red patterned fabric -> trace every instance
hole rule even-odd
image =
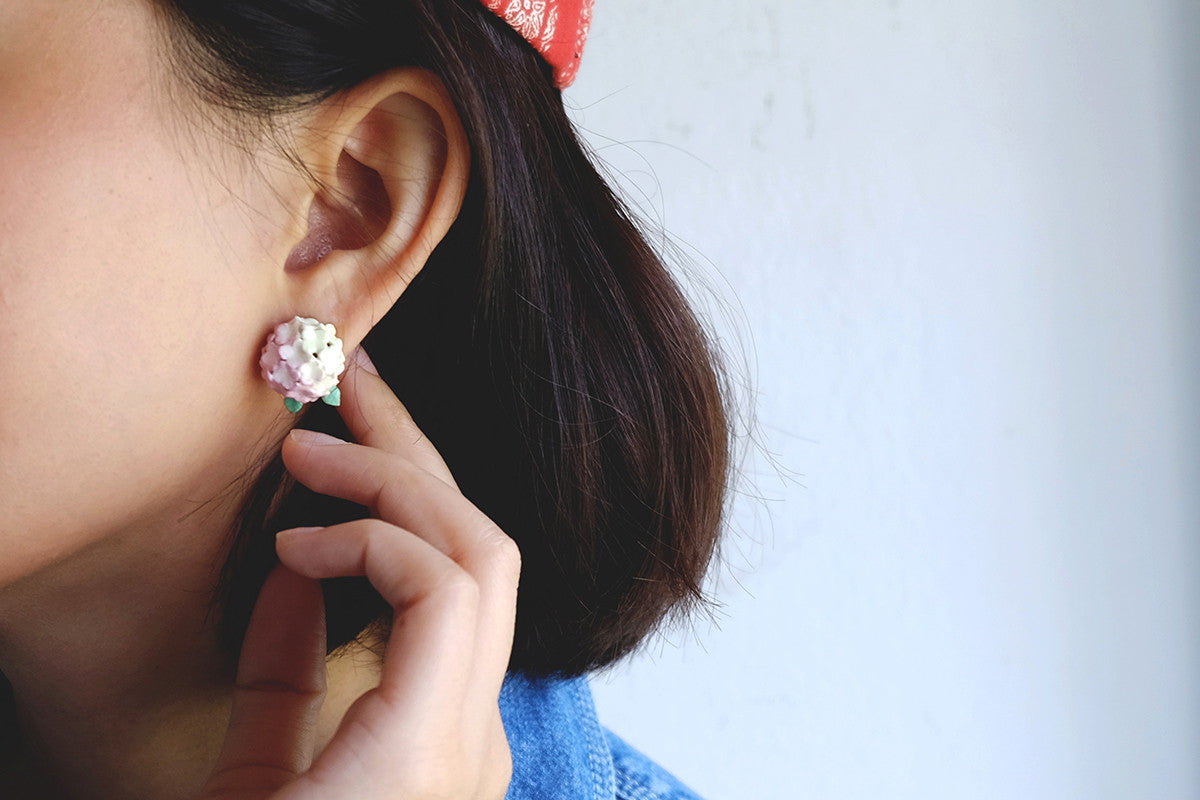
[[[553,67],[556,86],[564,88],[572,83],[577,73],[591,20],[594,0],[483,0],[484,5],[502,18],[532,44]]]

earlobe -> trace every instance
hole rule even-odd
[[[469,171],[469,151],[456,110],[440,81],[426,70],[407,68],[380,74],[318,108],[301,144],[302,158],[319,183],[308,199],[307,224],[282,270],[291,311],[335,322],[351,350],[392,305],[417,274],[457,217],[465,194]]]

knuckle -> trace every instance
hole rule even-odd
[[[389,524],[381,520],[371,517],[367,517],[355,521],[353,527],[349,527],[351,541],[366,553],[373,553],[374,549],[379,547],[380,540],[387,532]]]
[[[518,544],[493,523],[481,535],[480,551],[486,568],[503,576],[515,584],[521,569],[521,553]]]
[[[479,605],[480,595],[480,585],[462,568],[448,566],[437,578],[432,593],[454,607],[473,607]]]
[[[494,534],[491,538],[490,545],[493,549],[492,559],[497,569],[510,578],[514,580],[520,575],[522,560],[520,549],[516,542],[497,528]]]
[[[388,553],[387,547],[388,539],[395,534],[395,527],[386,521],[375,518],[366,518],[356,521],[354,528],[355,543],[361,548],[363,555],[364,567],[373,564],[386,564]]]
[[[402,457],[397,456],[392,461],[390,470],[380,490],[380,496],[386,498],[398,508],[407,510],[410,506],[409,492],[417,476],[414,471],[416,466]]]

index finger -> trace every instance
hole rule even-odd
[[[349,430],[358,443],[403,457],[457,489],[457,483],[438,451],[416,424],[403,404],[380,376],[361,345],[350,356],[351,369],[341,381],[342,399],[339,411]]]

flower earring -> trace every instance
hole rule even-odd
[[[337,337],[334,325],[320,323],[317,319],[296,316],[291,321],[278,325],[271,334],[262,350],[259,363],[262,376],[275,391],[284,396],[285,405],[290,412],[296,413],[307,403],[320,400],[331,406],[340,406],[340,390],[337,385],[346,363],[341,340]]]

